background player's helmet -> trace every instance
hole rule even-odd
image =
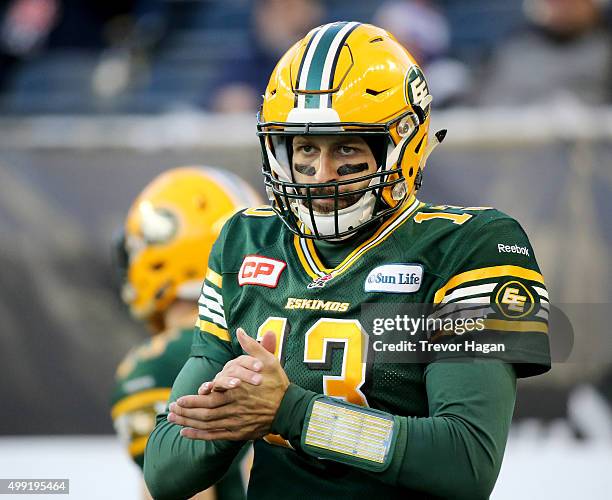
[[[156,313],[161,314],[177,299],[197,301],[207,267],[208,255],[225,221],[240,208],[260,203],[259,198],[247,184],[238,177],[228,172],[212,168],[184,167],[166,171],[154,179],[141,193],[132,204],[125,222],[123,235],[117,243],[118,262],[122,276],[122,298],[136,318],[149,321]]]
[[[274,208],[292,231],[306,238],[335,239],[345,237],[393,212],[419,188],[421,170],[426,159],[431,98],[424,75],[412,56],[386,31],[375,26],[353,22],[338,22],[317,27],[287,51],[272,73],[258,118],[258,128],[263,158],[263,172],[268,193]],[[343,134],[364,136],[374,154],[379,167],[377,172],[351,181],[339,181],[316,185],[295,183],[291,167],[291,136],[304,134]],[[312,210],[311,199],[330,196],[310,193],[315,186],[333,188],[338,198],[363,192],[359,202],[325,215]],[[338,187],[365,180],[371,180],[367,188],[340,193]]]

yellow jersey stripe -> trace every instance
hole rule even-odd
[[[307,238],[306,243],[309,253],[313,260],[319,271],[323,272],[324,274],[328,274],[332,272],[332,269],[326,268],[320,259],[315,247],[313,240]]]
[[[294,237],[294,246],[299,260],[302,266],[311,279],[316,280],[319,276],[311,267],[308,262],[305,255],[301,248],[300,242],[300,238],[296,235]]]
[[[468,271],[454,276],[441,288],[437,290],[434,296],[434,304],[439,303],[444,297],[447,291],[465,283],[490,278],[496,278],[505,276],[522,278],[544,284],[544,278],[540,273],[519,266],[509,265],[503,265],[501,266],[495,266]]]
[[[512,321],[491,319],[484,321],[485,329],[490,330],[494,330],[516,332],[537,332],[548,333],[548,327],[547,323],[536,321]]]
[[[325,267],[320,259],[315,246],[313,240],[305,238],[300,238],[296,234],[294,237],[294,245],[300,261],[307,272],[314,279],[324,276],[330,273],[332,270]],[[300,229],[307,234],[312,234],[312,232],[300,222]]]
[[[267,205],[261,206],[248,208],[243,211],[243,215],[254,217],[268,217],[275,216],[276,212],[272,208],[271,206]]]
[[[425,221],[437,219],[445,219],[450,221],[458,225],[461,225],[469,220],[473,216],[470,214],[465,214],[443,213],[437,212],[433,213],[421,212],[415,216],[415,222],[420,224]]]
[[[128,450],[131,457],[136,457],[143,454],[145,450],[148,440],[148,436],[143,436],[135,439],[129,444]]]
[[[222,288],[222,276],[211,269],[209,267],[206,272],[206,279],[219,288]]]
[[[122,415],[142,408],[152,406],[153,404],[161,401],[166,402],[170,396],[171,388],[153,388],[130,395],[117,402],[111,409],[111,416],[113,420]]]
[[[202,320],[198,320],[197,325],[200,330],[213,335],[224,341],[231,341],[230,335],[227,329],[225,329],[211,322]]]

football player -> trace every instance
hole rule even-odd
[[[258,202],[258,197],[246,183],[231,173],[211,168],[186,167],[168,170],[154,179],[135,200],[127,216],[122,234],[116,245],[116,259],[122,278],[122,297],[134,317],[146,323],[152,335],[151,339],[130,351],[117,369],[111,412],[115,428],[126,445],[133,460],[142,468],[144,460],[144,449],[149,435],[154,427],[156,414],[164,410],[175,378],[189,356],[195,323],[198,317],[198,299],[209,252],[224,222],[240,208]],[[245,496],[239,467],[237,463],[216,486],[217,498],[238,499]]]
[[[513,411],[517,378],[543,373],[551,367],[547,330],[548,293],[526,234],[514,219],[492,208],[430,205],[416,199],[427,157],[444,136],[444,131],[429,137],[431,98],[423,73],[411,55],[389,33],[372,25],[339,21],[316,28],[281,57],[265,92],[257,126],[264,161],[263,172],[272,207],[242,211],[226,223],[211,252],[203,292],[206,301],[189,359],[174,383],[168,412],[160,415],[146,450],[145,478],[153,494],[162,498],[182,498],[218,480],[246,440],[257,439],[248,493],[250,498],[488,498],[499,472]],[[378,342],[376,318],[369,322],[366,305],[391,314],[382,321],[388,329],[397,325],[391,313],[410,304],[428,306],[427,318],[450,321],[451,328],[436,326],[419,333],[419,356],[398,352],[389,357]],[[466,331],[468,319],[479,326]]]

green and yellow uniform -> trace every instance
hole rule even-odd
[[[302,239],[290,232],[270,209],[248,209],[228,220],[212,251],[200,301],[200,319],[189,359],[174,384],[170,400],[196,392],[201,382],[212,379],[225,363],[243,353],[234,333],[239,326],[255,339],[270,330],[277,334],[277,355],[291,382],[272,426],[273,434],[255,443],[255,457],[248,490],[249,498],[392,498],[486,498],[491,492],[500,468],[515,400],[516,378],[540,374],[551,368],[547,330],[548,294],[527,236],[516,221],[497,210],[477,207],[432,206],[411,199],[368,236],[338,244]],[[400,355],[392,362],[373,347],[377,337],[368,331],[362,309],[366,304],[384,309],[390,304],[431,304],[437,317],[471,317],[477,312],[484,317],[483,330],[464,336],[503,344],[508,349],[488,354],[447,351],[421,362],[405,362]],[[163,412],[149,441],[144,477],[156,498],[182,498],[212,483],[224,472],[242,443],[225,441],[192,441],[179,436],[180,427],[167,421]],[[457,342],[460,336],[436,331],[428,341],[441,344]]]
[[[193,338],[193,329],[177,329],[167,331],[153,337],[130,351],[117,368],[115,385],[112,395],[112,405],[111,414],[114,426],[121,440],[126,444],[129,454],[142,470],[144,463],[144,452],[149,435],[154,428],[156,415],[165,409],[175,378],[189,356]],[[237,500],[245,497],[238,459],[216,486],[218,500]]]

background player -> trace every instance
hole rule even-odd
[[[238,209],[258,202],[258,197],[244,181],[229,172],[211,168],[189,167],[171,169],[156,177],[135,200],[126,218],[124,230],[116,245],[117,261],[122,279],[122,297],[134,317],[146,324],[153,337],[130,351],[117,369],[116,383],[112,397],[112,416],[116,430],[126,445],[133,460],[142,468],[144,459],[143,453],[149,435],[155,425],[155,415],[164,409],[174,380],[190,353],[194,326],[198,316],[198,300],[210,249],[225,221]],[[217,499],[237,499],[245,497],[238,461],[215,487]],[[210,498],[213,492],[201,493]]]

